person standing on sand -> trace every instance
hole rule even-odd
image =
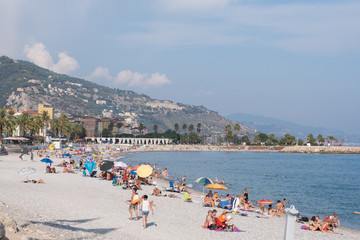
[[[282,202],[282,214],[284,214],[284,212],[286,205],[286,198],[284,198]]]
[[[19,157],[21,160],[22,162],[23,160],[24,151],[22,147],[21,149],[21,153]]]
[[[182,187],[185,187],[186,183],[186,176],[183,176],[182,181],[181,179],[181,183]]]
[[[247,188],[246,187],[243,193],[245,203],[249,198],[248,194],[249,195]]]
[[[154,215],[154,212],[152,206],[152,202],[149,202],[148,200],[148,196],[146,195],[145,194],[142,198],[142,200],[139,207],[142,210],[143,226],[145,230],[147,227],[147,218],[150,210],[152,211],[152,215]]]
[[[34,161],[34,155],[32,150],[30,154],[31,161]]]
[[[282,208],[283,206],[280,200],[278,200],[276,206],[277,212],[277,216],[280,217],[282,216],[282,211],[283,213]]]
[[[136,188],[133,188],[132,192],[131,203],[130,201],[129,211],[131,216],[130,219],[131,221],[133,218],[132,208],[135,212],[136,219],[135,217],[136,222],[138,219],[138,206],[140,201],[140,197],[138,196]]]

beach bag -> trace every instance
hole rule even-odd
[[[233,230],[233,225],[227,225],[224,227],[224,231],[227,232],[232,232]]]
[[[138,203],[139,201],[140,203],[140,197],[137,195],[136,194],[132,202],[130,203],[133,204],[133,205]]]

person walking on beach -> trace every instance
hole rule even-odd
[[[181,183],[182,187],[185,187],[186,183],[186,176],[183,176],[182,181],[181,179]]]
[[[129,208],[130,216],[131,214],[130,220],[133,220],[133,215],[132,210],[136,211],[135,212],[135,217],[136,217],[135,219],[137,222],[138,218],[138,207],[140,200],[140,198],[137,193],[137,189],[133,187],[131,200]]]
[[[34,161],[34,155],[32,150],[30,154],[31,161]]]
[[[149,210],[153,211],[152,212],[152,215],[154,215],[154,212],[152,206],[152,202],[149,202],[148,200],[148,196],[146,195],[145,194],[142,198],[142,200],[139,207],[142,210],[143,226],[145,230],[147,227],[147,218],[149,214]]]
[[[22,147],[21,149],[21,153],[19,157],[21,160],[22,162],[23,160],[24,151]]]

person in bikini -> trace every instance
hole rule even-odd
[[[211,204],[212,207],[215,207],[215,202],[208,196],[210,195],[206,195],[204,199],[204,203]]]

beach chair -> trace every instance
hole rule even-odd
[[[183,195],[185,199],[185,201],[190,202],[192,202],[192,198],[190,196],[186,191],[184,194],[183,192]]]
[[[222,200],[224,201],[220,201],[220,203],[218,205],[219,208],[228,209],[230,208],[230,205],[228,200]]]

